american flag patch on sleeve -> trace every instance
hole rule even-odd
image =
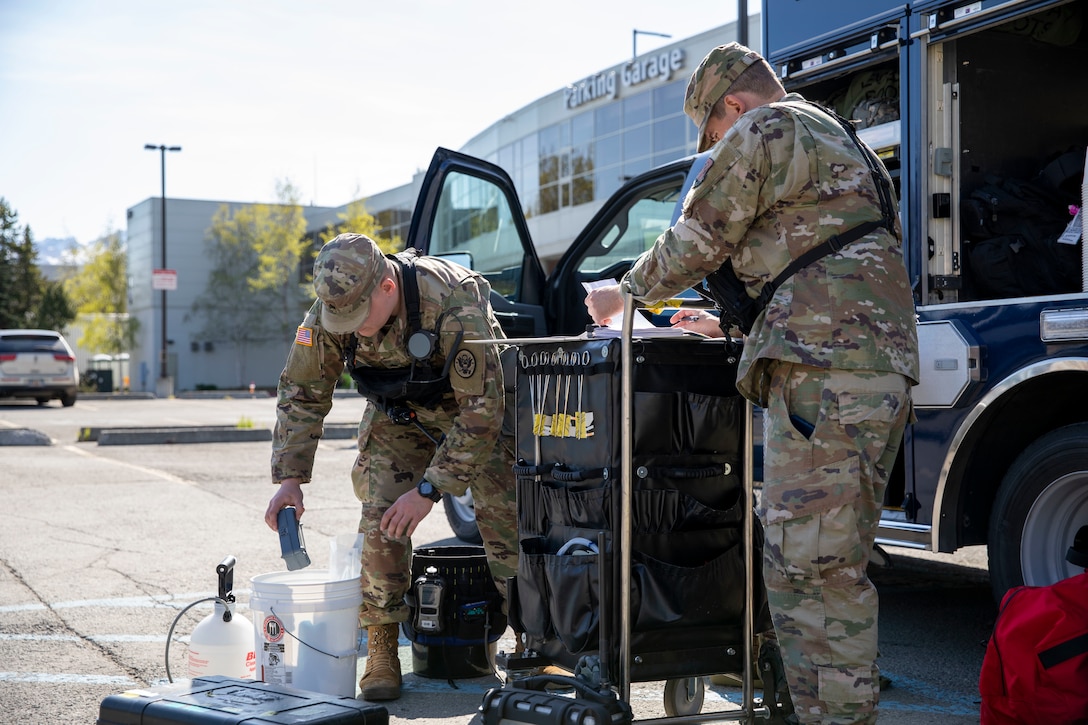
[[[313,332],[311,328],[299,326],[296,333],[295,343],[299,345],[312,346],[313,342],[312,337]]]

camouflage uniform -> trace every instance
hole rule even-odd
[[[865,573],[885,488],[911,409],[908,386],[918,380],[917,337],[913,302],[901,250],[899,222],[893,234],[882,227],[798,272],[781,285],[747,337],[738,373],[738,390],[764,408],[764,479],[759,514],[765,530],[764,578],[798,720],[829,723],[875,722],[879,684],[876,657],[877,595]],[[623,281],[636,298],[649,302],[663,300],[699,282],[729,259],[753,297],[796,257],[834,235],[881,216],[876,187],[858,148],[834,119],[793,93],[779,101],[751,108],[737,120],[712,151],[684,203],[683,215],[634,266]],[[753,60],[751,51],[733,43],[713,51],[691,78],[685,110],[703,131],[710,107]],[[814,424],[814,430],[802,432],[790,417]]]
[[[449,374],[452,388],[432,410],[410,404],[420,422],[435,439],[446,436],[437,447],[417,426],[398,424],[372,403],[367,406],[359,426],[358,455],[352,471],[353,488],[363,507],[358,531],[366,536],[362,559],[363,604],[359,618],[362,627],[406,621],[409,612],[402,598],[410,587],[411,541],[386,539],[379,530],[383,512],[424,477],[445,494],[461,495],[471,484],[479,527],[491,569],[505,597],[505,579],[515,574],[517,555],[515,499],[511,473],[514,452],[500,433],[504,409],[504,385],[498,345],[463,344],[453,349],[457,333],[463,332],[464,340],[504,337],[489,303],[490,286],[484,277],[440,258],[421,257],[416,260],[422,330],[439,332],[433,365],[443,366],[448,356],[455,356]],[[317,300],[302,322],[279,381],[277,423],[273,440],[272,475],[275,482],[294,477],[309,481],[323,420],[332,405],[333,391],[345,367],[342,357],[352,334],[333,334],[321,326],[322,301]],[[358,337],[355,364],[378,368],[402,368],[412,364],[407,348],[408,322],[402,298],[400,313],[375,338]],[[403,288],[398,267],[398,288]]]

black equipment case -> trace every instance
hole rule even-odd
[[[329,695],[268,684],[261,681],[243,680],[221,676],[206,676],[159,686],[131,690],[105,698],[101,703],[97,725],[260,725],[268,724],[317,725],[388,725],[388,713],[384,707],[352,698]]]
[[[513,725],[521,723],[536,725],[570,725],[578,723],[597,723],[601,725],[627,725],[633,722],[631,708],[606,686],[593,687],[578,679],[552,675],[538,675],[508,682],[504,688],[493,688],[486,693],[475,717],[470,721],[470,725]],[[574,689],[574,696],[551,694],[544,691],[550,684]]]
[[[410,613],[409,619],[401,624],[401,630],[411,643],[414,673],[422,677],[446,679],[471,678],[492,675],[492,647],[506,630],[508,621],[502,610],[503,599],[496,586],[482,546],[430,546],[416,548],[413,553],[411,568],[412,585],[405,597]]]
[[[512,586],[511,623],[526,634],[530,652],[592,681],[616,684],[625,698],[630,683],[746,671],[746,633],[770,627],[761,576],[751,579],[753,612],[747,613],[745,552],[758,573],[762,535],[751,515],[750,484],[746,492],[743,470],[749,410],[734,386],[740,349],[736,342],[680,336],[632,338],[626,361],[621,337],[519,340],[516,431],[519,569]],[[753,546],[745,546],[744,526],[751,526]],[[620,556],[626,536],[627,554]]]

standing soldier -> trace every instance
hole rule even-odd
[[[358,456],[352,470],[353,487],[362,507],[359,531],[365,535],[362,559],[360,624],[369,632],[366,668],[360,684],[362,698],[388,701],[400,697],[401,675],[397,649],[398,625],[410,615],[403,598],[411,585],[411,534],[443,494],[460,495],[471,485],[479,528],[493,577],[505,598],[507,577],[515,575],[517,558],[515,498],[511,474],[513,452],[500,433],[504,411],[504,387],[498,344],[464,344],[471,340],[503,338],[489,301],[490,284],[478,274],[441,258],[416,256],[415,250],[387,256],[366,235],[342,234],[325,244],[315,259],[313,283],[318,298],[299,327],[279,381],[277,420],[273,443],[272,478],[279,486],[268,506],[264,520],[274,530],[279,509],[293,505],[303,515],[302,484],[309,481],[323,420],[332,405],[333,391],[346,367],[370,401],[359,424]]]
[[[765,536],[763,569],[769,604],[796,715],[800,723],[875,723],[879,688],[877,657],[877,591],[865,575],[887,483],[911,412],[910,386],[918,380],[917,334],[912,296],[901,249],[901,231],[890,177],[872,152],[842,121],[796,94],[787,94],[767,62],[757,53],[735,43],[713,49],[695,71],[687,87],[685,110],[698,127],[698,151],[712,150],[684,203],[683,215],[635,264],[622,282],[637,299],[658,302],[726,271],[730,261],[742,293],[767,305],[750,323],[738,372],[737,389],[764,409],[764,472],[760,510]],[[595,320],[602,323],[622,310],[622,298],[615,286],[593,291],[586,304]],[[683,309],[672,318],[675,324],[708,334],[717,326],[698,315]],[[725,313],[731,311],[727,295],[714,295]]]

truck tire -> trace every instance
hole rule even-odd
[[[1088,423],[1079,423],[1054,430],[1032,443],[1021,453],[1007,472],[997,493],[990,522],[988,548],[991,587],[996,601],[1000,601],[1008,589],[1024,584],[1035,586],[1048,585],[1079,572],[1065,560],[1065,554],[1080,526],[1088,524]]]
[[[443,496],[444,508],[447,520],[455,536],[462,541],[471,544],[482,544],[482,537],[476,525],[474,503],[470,488],[461,496],[457,497],[449,495]]]

